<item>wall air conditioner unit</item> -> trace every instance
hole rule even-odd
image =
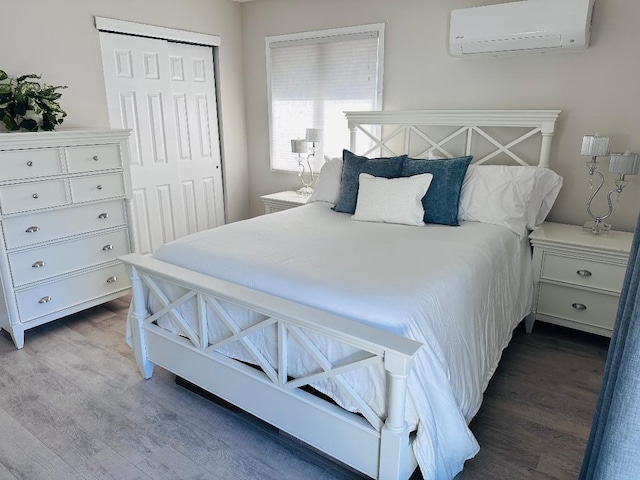
[[[591,21],[594,0],[525,0],[513,2],[461,9],[451,11],[450,36],[450,51],[454,56],[467,57],[483,55],[497,55],[567,51],[587,48],[589,44]]]

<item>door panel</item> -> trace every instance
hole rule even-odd
[[[100,32],[110,122],[112,128],[131,128],[131,169],[136,250],[140,253],[152,253],[165,243],[190,233],[224,224],[224,209],[212,49],[208,47],[173,43],[163,40]],[[199,108],[198,96],[202,97]]]
[[[187,210],[187,228],[189,233],[215,227],[224,223],[224,217],[221,167],[213,57],[211,48],[170,42],[169,47],[169,62],[171,66],[171,82],[179,148],[180,178],[183,185],[184,200]]]

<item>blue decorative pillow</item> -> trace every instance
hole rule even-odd
[[[428,223],[441,224],[453,226],[458,226],[458,210],[462,185],[468,167],[472,159],[472,155],[457,158],[432,160],[428,159],[417,159],[407,158],[402,165],[401,176],[405,177],[427,173],[433,173],[433,180],[422,201],[424,209],[424,221]]]
[[[359,184],[359,174],[366,173],[377,177],[394,178],[400,177],[403,163],[407,156],[380,158],[371,159],[362,156],[358,156],[347,150],[343,150],[343,164],[341,185],[338,201],[334,208],[335,212],[340,212],[353,214],[355,211],[357,200]]]

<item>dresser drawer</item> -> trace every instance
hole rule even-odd
[[[544,257],[541,278],[573,284],[617,292],[621,291],[626,269],[624,266],[601,262],[589,259],[569,257],[546,252]]]
[[[127,230],[120,230],[86,238],[77,239],[66,242],[10,254],[9,259],[14,287],[20,286],[84,268],[89,267],[116,260],[119,256],[129,253],[129,246]]]
[[[612,330],[614,324],[619,300],[618,296],[604,294],[561,286],[542,283],[540,287],[540,295],[537,306],[537,313],[570,320],[584,324]]]
[[[66,148],[68,167],[68,172],[74,173],[113,169],[117,169],[122,167],[121,163],[120,150],[118,145],[113,144],[111,145],[97,145],[70,147]]]
[[[125,194],[124,181],[121,173],[114,173],[113,174],[95,175],[83,177],[70,178],[72,197],[74,202],[82,202],[98,200],[117,197],[123,197]]]
[[[55,175],[63,173],[60,151],[58,148],[44,148],[42,149],[33,149],[9,151],[4,151],[0,152],[0,180],[10,180]]]
[[[123,264],[116,264],[97,270],[64,279],[59,281],[36,286],[22,290],[16,292],[21,323],[23,323],[48,314],[127,288],[130,284]]]
[[[70,203],[67,196],[65,179],[56,180],[9,185],[0,188],[0,206],[3,214],[8,214],[38,209],[64,205]]]
[[[70,236],[113,227],[126,225],[126,218],[123,200],[115,200],[107,202],[70,207],[63,209],[37,213],[4,219],[2,223],[5,238],[6,248],[10,249],[39,243]]]

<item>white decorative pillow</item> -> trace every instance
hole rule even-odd
[[[352,219],[360,221],[393,223],[418,226],[423,225],[424,210],[422,204],[422,199],[426,193],[434,176],[429,173],[399,178],[390,178],[376,177],[362,172],[359,176],[359,185],[356,208]]]
[[[318,202],[326,202],[334,205],[337,203],[340,191],[343,161],[342,157],[330,158],[325,156],[325,162],[322,167],[319,175],[315,183],[314,190],[307,203]]]
[[[553,205],[562,185],[562,178],[550,169],[541,167],[486,165],[471,165],[468,169],[463,183],[459,208],[459,219],[499,225],[506,227],[521,237],[527,236],[527,230],[533,230],[543,222]]]

